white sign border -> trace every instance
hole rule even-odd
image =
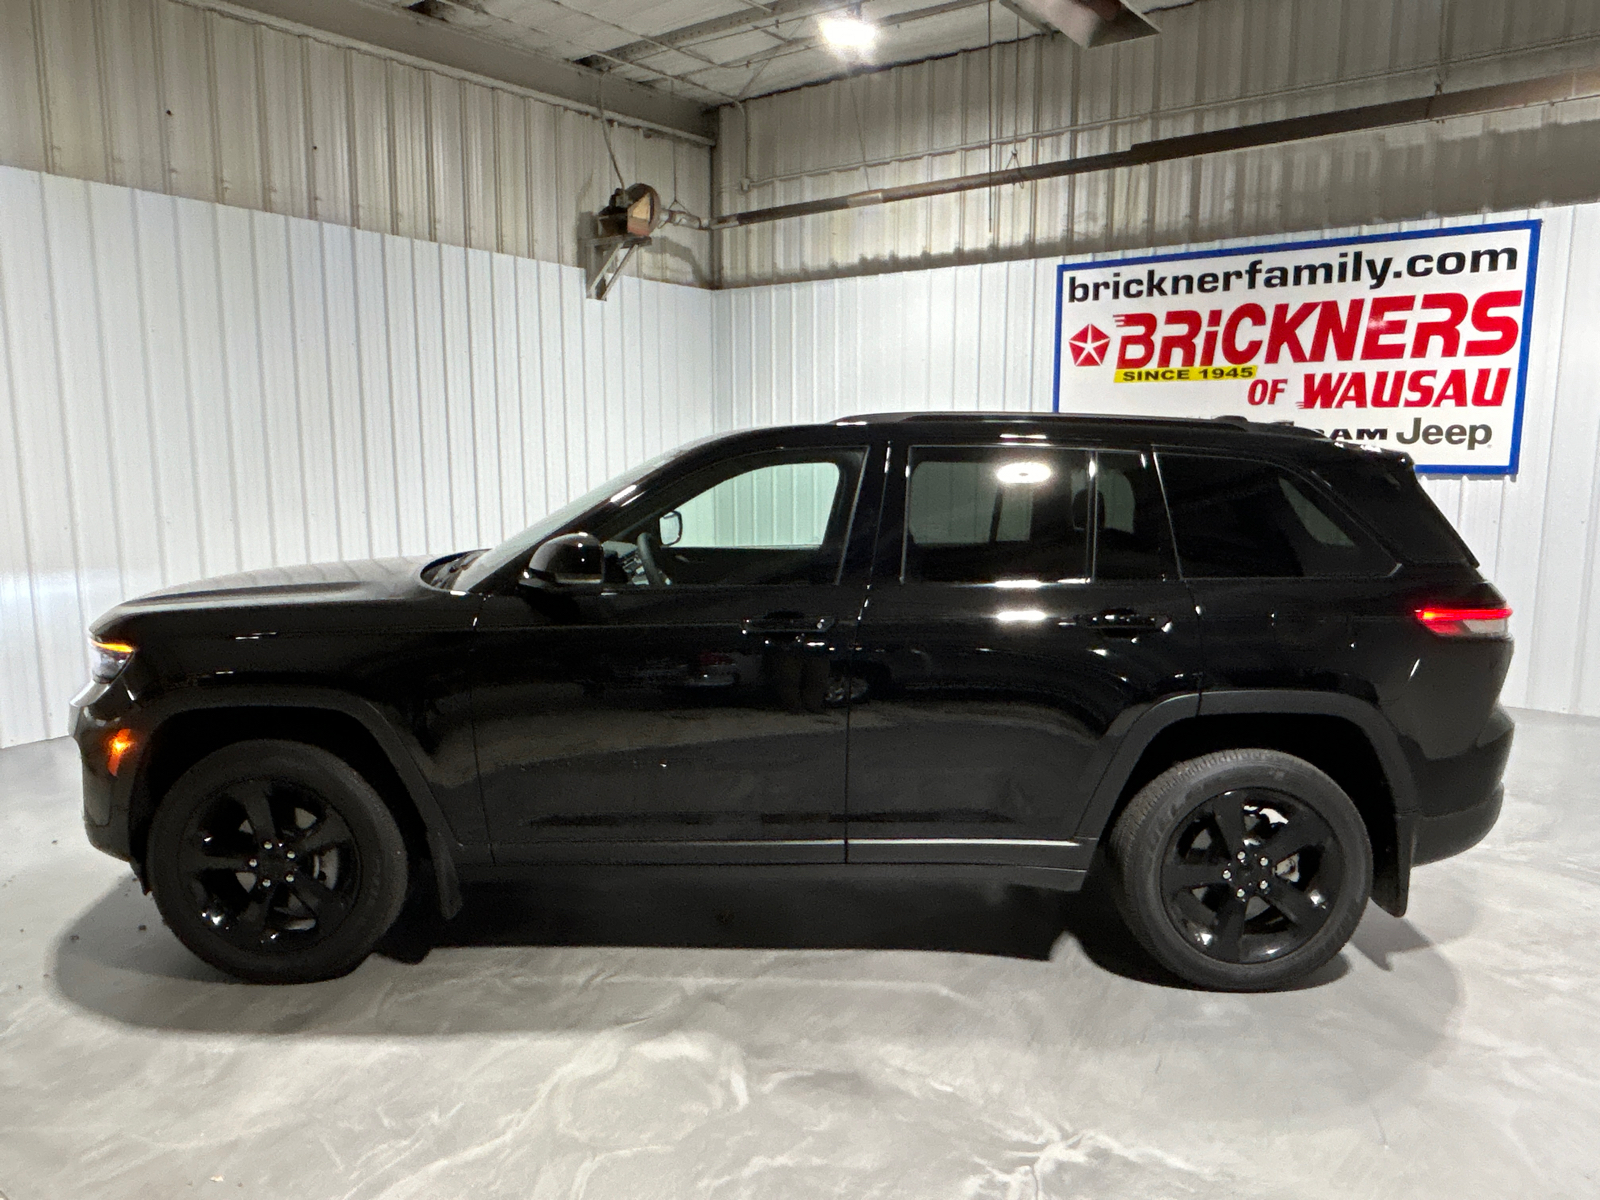
[[[1525,396],[1527,388],[1534,300],[1540,248],[1541,218],[1461,225],[1425,230],[1408,230],[1334,238],[1222,247],[1214,249],[1163,253],[1131,258],[1095,258],[1059,263],[1056,271],[1052,413],[1061,412],[1063,300],[1064,281],[1068,273],[1098,268],[1123,267],[1206,258],[1218,258],[1439,237],[1525,229],[1529,236],[1529,261],[1527,266],[1511,452],[1506,465],[1465,466],[1413,464],[1418,474],[1445,477],[1467,476],[1514,477],[1519,470]]]

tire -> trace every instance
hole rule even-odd
[[[1337,954],[1353,933],[1365,909],[1372,885],[1372,851],[1364,821],[1348,796],[1328,775],[1302,759],[1271,749],[1236,749],[1212,753],[1173,766],[1136,794],[1116,822],[1106,851],[1119,910],[1133,935],[1160,964],[1189,983],[1216,990],[1261,991],[1281,988],[1309,975]]]
[[[210,965],[249,983],[301,983],[340,977],[360,964],[395,921],[407,896],[409,856],[393,815],[370,784],[343,760],[323,749],[287,740],[254,740],[230,745],[201,759],[173,784],[158,806],[147,841],[146,874],[163,920],[186,947]]]

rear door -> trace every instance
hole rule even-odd
[[[848,856],[851,862],[1001,863],[1082,869],[1093,847],[1073,837],[1103,765],[1105,739],[1156,701],[1197,688],[1201,653],[1193,603],[1177,575],[1154,459],[1148,450],[998,440],[973,444],[903,444],[895,446],[869,597],[857,636],[856,669],[865,691],[851,709]]]

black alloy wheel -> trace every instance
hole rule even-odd
[[[396,919],[407,894],[407,849],[391,812],[363,777],[329,751],[296,742],[259,740],[225,747],[192,766],[163,797],[151,827],[146,856],[147,876],[162,916],[181,941],[200,958],[239,978],[256,982],[303,982],[343,975],[361,962]]]
[[[254,778],[233,783],[207,797],[186,823],[178,865],[188,884],[191,902],[223,939],[244,950],[305,948],[327,939],[348,916],[360,887],[361,855],[348,825],[324,798],[286,779]]]
[[[1327,774],[1302,759],[1271,749],[1236,749],[1212,753],[1174,765],[1134,796],[1116,822],[1106,847],[1120,911],[1134,936],[1166,968],[1192,984],[1225,990],[1271,990],[1300,980],[1337,955],[1361,919],[1372,885],[1372,852],[1365,823],[1349,797]]]
[[[1263,788],[1243,788],[1226,792],[1197,807],[1170,837],[1160,874],[1167,916],[1205,955],[1226,963],[1257,963],[1279,958],[1304,946],[1325,924],[1337,901],[1344,874],[1343,853],[1332,830],[1313,808],[1281,792]]]

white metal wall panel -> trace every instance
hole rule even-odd
[[[190,579],[263,566],[451,550],[492,543],[630,464],[712,429],[711,292],[629,278],[606,304],[584,300],[582,272],[573,267],[0,166],[0,645],[0,746],[65,732],[66,702],[85,679],[84,627],[119,599]]]
[[[579,263],[579,218],[605,204],[614,185],[600,121],[593,115],[541,100],[514,87],[421,66],[387,53],[196,0],[0,0],[0,164],[573,265]],[[617,158],[630,183],[642,179],[699,214],[709,211],[709,147],[620,123],[611,134]],[[703,233],[670,226],[634,257],[641,277],[681,283],[707,283],[709,244]]]
[[[737,211],[1122,149],[1141,141],[1522,78],[1592,64],[1600,42],[1600,0],[1210,0],[1156,15],[1162,35],[1086,52],[1063,38],[1034,37],[748,101],[723,111],[716,183],[718,212]],[[1600,101],[1576,101],[1522,111],[1365,133],[779,222],[720,233],[722,283],[733,285],[1154,245],[1589,200],[1600,194]],[[1012,17],[996,11],[996,36],[1014,36]]]
[[[920,409],[1046,411],[1050,408],[1054,352],[1054,276],[1059,259],[991,263],[743,288],[714,293],[710,319],[717,363],[717,424],[735,427],[830,419],[855,413]],[[1495,220],[1541,216],[1544,221],[1520,474],[1513,479],[1429,479],[1425,483],[1514,606],[1513,630],[1519,644],[1504,694],[1507,703],[1600,717],[1600,410],[1593,381],[1600,376],[1600,297],[1592,283],[1600,274],[1600,203],[1497,214]],[[1333,235],[1447,224],[1433,221],[1330,231]]]

